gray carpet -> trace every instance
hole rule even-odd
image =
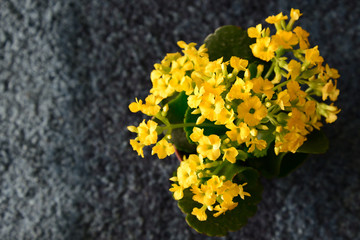
[[[135,97],[144,98],[151,87],[149,76],[155,62],[160,61],[166,53],[178,51],[176,44],[178,40],[201,43],[206,36],[221,25],[232,24],[247,28],[280,11],[288,13],[291,7],[298,8],[304,13],[300,25],[311,33],[311,44],[318,44],[321,53],[330,65],[339,69],[342,78],[338,83],[341,93],[338,104],[342,109],[337,122],[323,128],[331,141],[331,148],[326,154],[313,156],[289,177],[269,181],[262,179],[265,188],[258,212],[244,228],[220,239],[360,239],[360,104],[359,68],[360,56],[360,5],[359,1],[313,0],[279,1],[233,0],[188,0],[176,1],[158,0],[117,1],[83,0],[55,1],[33,0],[0,0],[0,240],[33,239],[43,240],[54,239],[150,239],[208,239],[189,228],[169,191],[169,177],[179,164],[174,156],[160,161],[147,151],[145,159],[140,159],[127,143],[131,135],[125,126],[139,123],[144,116],[130,113],[127,106]]]

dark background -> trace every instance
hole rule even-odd
[[[150,75],[154,63],[159,62],[166,53],[180,51],[175,42],[182,40],[201,44],[206,36],[220,26],[230,24],[247,28],[263,22],[267,16],[283,12],[288,15],[291,8],[299,8],[303,14],[299,24],[311,34],[310,39],[312,46],[317,45],[326,62],[339,70],[341,77],[338,83],[341,93],[337,105],[342,109],[338,121],[323,128],[332,143],[327,154],[313,156],[299,169],[284,179],[262,180],[264,186],[263,199],[256,214],[244,228],[221,239],[360,239],[360,147],[359,65],[360,55],[360,1],[313,0],[279,1],[235,0],[186,0],[176,1],[162,0],[110,1],[90,0],[56,1],[34,0],[0,0],[0,240],[25,239],[156,239],[210,239],[189,229],[169,190],[169,177],[179,164],[174,156],[159,160],[146,151],[144,160],[137,156],[128,143],[134,136],[126,130],[126,126],[138,124],[144,116],[128,112],[128,104],[136,98],[145,98],[151,86]]]

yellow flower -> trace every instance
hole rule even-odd
[[[219,137],[219,136],[213,134],[209,136],[204,136],[201,138],[200,138],[198,142],[199,144],[197,148],[197,152],[203,156],[201,157],[207,158],[213,161],[215,161],[220,155],[220,150],[221,140]]]
[[[310,45],[308,40],[309,34],[308,32],[301,28],[302,27],[297,26],[293,31],[295,33],[299,40],[299,46],[301,50],[303,50],[308,49]]]
[[[237,72],[241,71],[245,71],[247,66],[248,66],[248,60],[239,58],[240,57],[232,56],[230,59],[230,66],[236,70]]]
[[[251,141],[247,142],[246,143],[247,148],[249,146],[251,147],[248,150],[249,153],[253,152],[255,149],[255,148],[261,151],[262,150],[266,148],[267,144],[267,142],[266,141],[261,139],[260,141],[259,139],[255,137],[256,138],[252,138]]]
[[[219,114],[217,116],[217,121],[214,123],[217,124],[226,125],[234,121],[235,117],[235,114],[233,109],[230,109],[230,111],[225,108],[223,108]]]
[[[335,84],[334,86],[331,80],[325,84],[322,89],[322,100],[324,101],[329,97],[331,101],[336,101],[340,91],[336,88],[336,84],[337,82],[335,80]]]
[[[249,196],[249,197],[251,196],[250,193],[244,191],[243,187],[248,184],[246,183],[241,184],[237,185],[239,186],[239,193],[240,197],[244,200],[245,196]]]
[[[285,107],[290,107],[291,105],[290,100],[290,96],[287,89],[283,90],[285,91],[278,92],[280,93],[276,96],[278,97],[276,100],[276,104],[278,104],[280,106],[281,110],[285,110]]]
[[[145,114],[149,116],[153,116],[157,114],[160,110],[161,109],[159,105],[157,105],[161,102],[162,98],[157,96],[152,95],[148,95],[150,96],[146,97],[145,102],[146,102],[142,107],[141,111]]]
[[[288,73],[287,78],[289,79],[290,75],[292,80],[296,80],[296,78],[300,75],[301,69],[301,63],[297,62],[297,61],[292,59],[287,66]]]
[[[232,163],[235,163],[236,161],[236,157],[238,154],[238,152],[235,147],[231,147],[223,150],[224,151],[223,160],[227,160]]]
[[[248,28],[247,33],[248,31],[248,36],[251,38],[260,38],[263,32],[262,27],[262,26],[263,25],[260,24],[256,25],[256,27],[252,27]]]
[[[190,169],[194,171],[203,170],[207,167],[205,163],[204,165],[203,157],[200,155],[194,154],[190,154],[187,160],[185,161],[188,161]]]
[[[158,125],[157,123],[149,119],[147,123],[145,123],[145,120],[144,119],[137,129],[138,131],[138,136],[140,143],[141,143],[147,146],[156,143],[158,135],[157,134],[156,129]]]
[[[320,115],[324,116],[326,118],[326,122],[328,123],[332,123],[336,121],[337,119],[337,115],[341,110],[331,104],[332,105],[328,105],[324,103],[320,103],[317,105],[317,109]]]
[[[174,193],[174,196],[175,200],[179,200],[183,198],[184,194],[183,193],[184,188],[183,187],[176,184],[172,184],[172,188],[171,188],[168,190]]]
[[[159,159],[163,159],[167,156],[169,156],[175,152],[175,149],[173,145],[166,140],[164,139],[163,139],[157,143],[153,148],[152,151],[152,155],[157,154],[159,158]]]
[[[217,217],[229,210],[231,210],[235,208],[238,204],[239,203],[231,202],[233,201],[229,202],[225,201],[220,204],[216,206],[215,206],[214,210],[215,210],[218,212],[213,214],[214,217]]]
[[[306,138],[302,135],[300,133],[294,132],[288,132],[284,137],[284,143],[283,148],[285,149],[281,149],[282,152],[291,151],[289,152],[295,153],[300,146],[306,141]]]
[[[204,136],[203,133],[204,129],[201,129],[197,127],[194,127],[193,130],[192,135],[191,133],[190,138],[193,142],[197,142]]]
[[[322,65],[321,64],[324,60],[320,55],[318,48],[318,46],[316,46],[313,48],[304,50],[305,52],[305,61],[311,64],[317,65],[316,64]]]
[[[141,110],[142,108],[142,100],[138,100],[136,97],[135,101],[137,102],[132,102],[129,106],[129,110],[134,113],[135,113]]]
[[[144,157],[143,148],[145,145],[139,142],[134,139],[131,139],[130,142],[131,147],[132,145],[133,150],[138,152],[138,155],[142,155],[140,156]]]
[[[299,9],[295,9],[291,8],[290,15],[291,19],[296,20],[297,20],[301,17],[299,16],[302,16],[302,12],[301,14]]]
[[[199,108],[202,116],[205,118],[209,119],[211,121],[216,121],[218,116],[224,107],[225,102],[221,96],[214,96],[216,95],[210,93],[203,96],[201,103],[199,104]]]
[[[279,47],[280,46],[285,49],[292,49],[292,46],[298,44],[298,39],[296,35],[294,33],[282,30],[280,30],[272,37],[271,42],[272,40],[273,44]]]
[[[232,86],[229,92],[226,97],[226,98],[228,101],[232,101],[234,99],[240,99],[244,100],[249,97],[251,96],[251,92],[250,92],[253,87],[253,83],[250,81],[245,81],[240,78],[237,77],[236,81],[235,82]]]
[[[236,141],[240,144],[241,144],[247,141],[250,137],[250,129],[246,123],[242,122],[237,126],[234,124],[230,124],[226,126],[226,127],[230,129],[230,131],[227,131],[226,134],[231,140],[232,141]]]
[[[287,87],[288,93],[290,97],[290,101],[298,100],[298,104],[299,106],[303,106],[305,103],[306,102],[305,98],[307,94],[305,93],[307,92],[302,91],[298,82],[292,80],[287,83]]]
[[[340,76],[337,69],[333,68],[330,68],[328,64],[326,64],[326,72],[329,77],[329,78],[336,79],[340,77]]]
[[[216,195],[211,187],[207,185],[201,184],[200,188],[196,186],[192,186],[191,190],[194,195],[192,199],[195,201],[196,201],[207,206],[212,206],[216,201]]]
[[[270,60],[274,57],[274,53],[276,49],[276,45],[271,42],[271,38],[269,37],[265,37],[263,38],[258,38],[254,44],[250,45],[250,47],[254,56],[261,59],[265,61],[269,61]]]
[[[179,185],[183,187],[184,189],[189,187],[194,184],[198,183],[198,179],[195,171],[192,169],[191,168],[188,161],[182,161],[180,164],[180,165],[177,170],[177,178]]]
[[[279,23],[283,20],[289,19],[288,18],[286,15],[284,16],[281,11],[280,13],[275,16],[273,15],[274,16],[270,16],[264,20],[266,21],[266,22],[271,24],[275,24]]]
[[[207,216],[205,212],[206,211],[206,207],[205,205],[201,208],[200,209],[195,207],[194,209],[193,207],[193,210],[191,214],[196,216],[199,221],[205,221],[207,220]]]
[[[267,116],[267,111],[266,107],[262,104],[260,100],[257,96],[254,96],[247,99],[239,105],[237,109],[239,119],[244,119],[244,122],[248,124],[249,126],[253,126],[258,125],[263,118]]]
[[[297,132],[303,135],[304,135],[308,134],[308,130],[307,132],[306,127],[307,118],[305,114],[300,111],[296,108],[292,108],[292,111],[288,114],[290,117],[288,120],[286,128],[291,131]]]
[[[268,99],[271,99],[274,93],[274,91],[272,90],[274,86],[269,80],[265,79],[265,80],[260,76],[261,77],[254,78],[251,80],[253,83],[253,88],[252,90],[256,93],[262,93],[266,95]]]

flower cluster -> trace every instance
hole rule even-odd
[[[340,92],[336,87],[339,75],[337,70],[324,63],[317,46],[311,48],[308,39],[309,33],[299,26],[292,28],[301,15],[299,10],[291,9],[290,20],[281,13],[267,18],[266,22],[275,26],[276,32],[272,35],[269,28],[263,28],[261,24],[247,30],[248,36],[254,39],[254,43],[250,46],[254,57],[259,61],[253,62],[234,56],[227,61],[222,58],[210,62],[205,45],[200,46],[197,50],[195,43],[177,42],[183,53],[168,53],[160,63],[156,64],[150,76],[153,86],[144,102],[136,99],[129,107],[132,112],[141,111],[153,119],[141,122],[138,127],[128,126],[129,131],[137,133],[137,137],[129,141],[134,150],[144,158],[143,147],[153,145],[151,154],[157,154],[160,159],[173,154],[175,150],[171,133],[176,128],[192,128],[189,142],[196,145],[196,153],[191,154],[180,163],[176,176],[170,179],[175,182],[170,190],[174,193],[174,198],[178,200],[183,198],[183,191],[189,188],[193,194],[193,200],[201,204],[202,208],[194,208],[192,213],[201,221],[208,219],[205,211],[217,211],[212,215],[216,217],[238,206],[233,200],[239,195],[241,199],[251,195],[243,190],[246,183],[239,184],[216,174],[217,167],[223,160],[234,164],[238,161],[244,161],[251,155],[267,150],[274,141],[274,153],[289,152],[295,153],[307,139],[307,135],[315,129],[320,129],[323,119],[328,123],[334,122],[340,110],[333,104]],[[167,100],[181,93],[186,94],[188,108],[197,121],[185,123],[171,123],[167,117],[169,107]],[[227,129],[223,135],[211,134],[204,134],[204,128],[221,126]]]

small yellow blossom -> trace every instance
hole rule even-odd
[[[138,130],[138,135],[139,141],[147,146],[156,143],[158,135],[157,134],[156,129],[158,125],[157,123],[151,120],[148,120],[148,122],[146,124],[144,119],[139,125]]]
[[[253,87],[253,83],[250,81],[245,81],[242,79],[237,77],[237,78],[226,97],[226,98],[228,101],[232,101],[234,99],[240,99],[244,100],[251,96],[251,92],[250,92]]]
[[[248,66],[248,60],[239,58],[239,57],[232,56],[230,59],[230,66],[236,70],[237,72],[241,71],[245,71],[247,66]]]
[[[179,200],[183,198],[184,194],[183,193],[184,188],[183,187],[176,184],[172,184],[172,188],[171,188],[168,190],[174,193],[174,196],[175,200]]]
[[[173,145],[166,140],[165,139],[161,139],[152,149],[152,155],[157,154],[159,158],[159,159],[163,159],[168,156],[172,155],[175,151],[175,149]]]
[[[196,216],[199,221],[205,221],[207,220],[207,216],[205,212],[206,211],[206,207],[205,205],[201,208],[200,209],[195,207],[194,209],[193,207],[193,210],[191,214]]]
[[[257,27],[252,27],[248,28],[247,33],[248,31],[248,36],[251,38],[260,38],[264,30],[262,30],[262,24],[258,24],[258,25],[255,26]]]
[[[250,45],[250,47],[254,56],[261,59],[265,61],[269,61],[274,57],[274,53],[277,48],[275,44],[271,42],[271,38],[269,37],[266,37],[262,38],[258,38],[254,44]]]
[[[294,33],[282,30],[279,30],[272,38],[271,40],[275,46],[281,47],[285,49],[291,49],[294,47],[291,47],[298,44],[298,39],[296,35]]]
[[[329,97],[331,101],[336,101],[340,91],[336,88],[336,84],[337,82],[335,80],[335,86],[331,80],[325,84],[322,89],[322,100],[324,101]]]
[[[309,34],[308,32],[303,29],[299,26],[297,26],[293,31],[296,35],[298,38],[299,42],[299,46],[301,50],[303,50],[308,49],[310,45],[308,40]]]
[[[142,157],[144,157],[143,148],[145,145],[139,142],[134,139],[131,139],[130,142],[131,147],[132,145],[133,150],[138,152],[138,156],[139,155]]]
[[[231,147],[223,150],[224,151],[223,160],[227,160],[232,163],[235,163],[236,161],[236,157],[238,154],[238,152],[235,147]]]
[[[324,60],[320,55],[318,48],[318,46],[313,47],[315,48],[307,49],[305,51],[305,61],[311,64],[317,65],[315,64],[321,64]]]
[[[201,129],[197,127],[194,127],[193,130],[192,134],[190,135],[190,139],[194,142],[198,142],[204,135],[203,136],[204,129]]]
[[[299,16],[302,16],[302,12],[301,14],[299,9],[295,9],[291,8],[290,15],[291,19],[296,20],[297,20],[301,17]]]
[[[297,62],[297,61],[292,59],[287,66],[288,73],[287,78],[289,79],[290,75],[292,80],[296,80],[296,78],[300,75],[301,69],[301,63]]]
[[[254,150],[255,152],[255,148],[261,151],[262,150],[266,148],[267,144],[267,142],[266,141],[261,139],[261,140],[255,137],[256,138],[252,138],[251,141],[247,142],[246,143],[247,146],[251,146],[250,147],[248,150],[249,153],[253,152]]]
[[[282,13],[281,11],[280,13],[275,16],[273,15],[274,16],[270,16],[264,20],[266,21],[266,22],[271,24],[275,24],[279,23],[283,20],[287,20],[288,18],[289,17],[285,15],[285,17]]]
[[[254,126],[258,125],[263,118],[267,115],[267,111],[266,107],[262,104],[260,100],[257,96],[254,96],[247,99],[239,105],[237,109],[239,119],[244,119],[244,122],[248,124],[250,126]]]
[[[229,131],[227,131],[226,134],[232,141],[236,141],[240,144],[241,144],[247,141],[250,137],[250,129],[246,123],[242,122],[237,126],[234,124],[230,124],[226,126],[231,130]]]
[[[251,80],[253,83],[253,88],[252,90],[256,93],[262,93],[266,95],[268,99],[271,99],[274,93],[274,91],[272,90],[274,86],[268,79],[264,79],[260,76],[261,77],[254,78]]]
[[[221,141],[219,137],[219,136],[213,134],[209,136],[204,136],[201,138],[200,138],[198,142],[199,144],[197,148],[197,152],[203,156],[205,158],[207,158],[213,161],[214,161],[219,158],[220,154],[221,154],[220,151]]]

